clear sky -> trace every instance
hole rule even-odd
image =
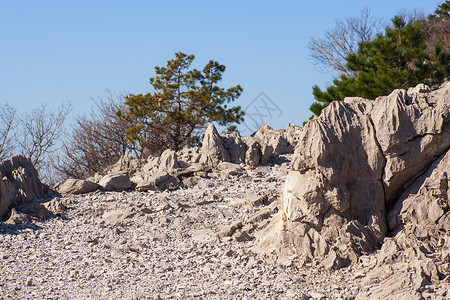
[[[71,101],[74,108],[72,117],[88,112],[92,104],[91,98],[107,97],[106,89],[119,93],[124,92],[138,93],[150,91],[149,78],[154,75],[154,65],[162,66],[179,51],[196,55],[195,67],[202,68],[211,58],[227,66],[221,86],[228,87],[239,84],[244,88],[244,94],[234,103],[248,109],[249,114],[259,107],[264,120],[274,128],[285,128],[288,123],[300,124],[310,116],[309,106],[314,101],[311,91],[314,84],[325,87],[332,82],[332,75],[319,72],[308,57],[307,45],[310,37],[321,37],[326,30],[332,29],[336,20],[358,15],[361,9],[369,7],[373,15],[387,21],[400,11],[418,9],[428,14],[433,12],[442,1],[434,0],[410,0],[272,1],[142,1],[28,0],[0,0],[0,103],[7,102],[21,112],[28,111],[42,103],[55,108],[64,101]],[[250,132],[241,126],[241,130],[245,134]],[[264,110],[264,103],[273,110]],[[248,127],[252,128],[251,119]]]

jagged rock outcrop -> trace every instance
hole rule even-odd
[[[449,182],[448,173],[450,169],[450,150],[434,161],[424,174],[415,180],[410,186],[399,198],[387,217],[389,228],[392,232],[392,237],[385,239],[382,248],[376,254],[374,258],[376,265],[368,271],[363,281],[364,286],[369,288],[356,299],[400,299],[406,295],[411,299],[423,299],[422,292],[426,293],[426,286],[444,278],[450,271],[449,261],[450,249],[450,238],[449,234],[450,224]]]
[[[200,154],[200,163],[215,167],[220,162],[229,162],[237,164],[243,163],[251,167],[267,164],[270,161],[271,157],[286,153],[292,153],[302,129],[297,126],[289,125],[287,130],[274,130],[266,124],[261,127],[252,137],[242,137],[237,133],[220,135],[215,128],[213,124],[209,124],[204,137],[203,144]]]
[[[41,183],[36,170],[30,161],[23,156],[18,155],[11,158],[0,163],[0,173],[1,177],[0,186],[0,218],[3,218],[11,205],[24,205],[36,198],[44,197],[47,187]]]
[[[204,136],[201,152],[200,163],[211,166],[215,166],[222,161],[229,162],[230,158],[228,153],[225,148],[222,138],[213,124],[210,124],[207,129]]]
[[[436,158],[447,152],[450,147],[450,82],[433,92],[423,84],[409,90],[395,90],[391,94],[372,101],[359,98],[347,98],[341,102],[334,102],[322,112],[321,116],[308,122],[301,132],[292,162],[292,169],[286,179],[283,198],[281,202],[282,209],[267,228],[257,234],[258,241],[254,251],[267,256],[275,256],[280,260],[297,256],[304,260],[320,259],[330,268],[340,267],[357,261],[360,256],[372,252],[381,246],[388,230],[386,215],[408,186],[414,183]],[[421,209],[430,212],[430,219],[442,218],[443,206],[435,204],[433,208]],[[406,215],[391,217],[391,228],[399,220],[407,220]],[[441,174],[442,183],[447,178]]]
[[[127,190],[135,188],[139,191],[173,189],[181,185],[191,186],[197,182],[195,178],[188,180],[190,176],[204,177],[213,169],[225,176],[241,174],[245,165],[252,168],[269,163],[272,157],[287,153],[292,153],[302,129],[298,126],[291,125],[285,130],[274,130],[267,125],[262,126],[252,137],[241,137],[239,133],[219,134],[214,125],[210,124],[206,130],[201,148],[196,147],[186,148],[176,152],[170,149],[166,150],[159,156],[149,158],[145,160],[124,156],[115,164],[108,168],[103,172],[87,179],[88,182],[82,181],[68,180],[59,187],[60,193],[75,194],[90,192],[96,189],[112,190],[116,191]],[[90,182],[98,185],[86,185]]]

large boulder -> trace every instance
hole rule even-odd
[[[261,145],[267,146],[271,147],[272,151],[272,155],[278,155],[286,153],[293,153],[294,149],[293,145],[288,141],[286,134],[286,130],[283,129],[275,130],[266,124],[263,124],[253,136]],[[289,131],[293,131],[292,127]]]
[[[116,163],[106,168],[102,171],[106,174],[111,174],[115,173],[126,172],[131,175],[132,175],[144,165],[144,163],[141,159],[133,157],[129,155],[122,155]]]
[[[340,262],[357,261],[358,257],[379,248],[388,230],[386,218],[386,210],[393,206],[395,202],[409,184],[422,173],[439,156],[446,152],[450,146],[450,82],[438,90],[432,92],[422,85],[408,91],[396,90],[389,95],[372,101],[359,98],[347,98],[341,102],[333,102],[322,112],[321,116],[308,122],[299,135],[299,139],[292,161],[292,169],[286,179],[280,215],[260,236],[254,251],[264,254],[274,250],[280,258],[285,253],[296,253],[304,259],[323,258],[328,257],[328,265],[346,265]],[[439,209],[435,208],[436,218],[440,213]],[[272,241],[266,236],[273,236]]]
[[[177,187],[179,182],[176,177],[172,176],[166,172],[158,172],[146,175],[140,177],[133,177],[132,179],[136,184],[136,190],[141,191],[156,190],[160,190],[173,189]]]
[[[99,184],[104,190],[109,191],[122,191],[131,189],[133,187],[133,183],[130,179],[128,174],[124,172],[119,172],[121,173],[115,173],[106,175],[100,180]]]
[[[387,216],[388,225],[390,230],[396,231],[396,229],[405,230],[407,235],[411,236],[415,236],[420,239],[431,237],[438,238],[443,234],[450,231],[450,203],[449,199],[450,195],[449,183],[450,175],[450,151],[448,151],[434,162],[423,175],[416,179],[397,201],[392,209]]]
[[[394,295],[414,294],[408,299],[423,299],[420,293],[424,290],[425,286],[436,282],[450,272],[450,268],[448,263],[450,252],[450,239],[449,182],[448,173],[450,169],[450,150],[433,162],[423,175],[414,180],[407,190],[401,195],[387,217],[389,228],[393,234],[392,238],[386,238],[382,247],[375,256],[376,267],[368,271],[362,283],[369,287],[360,295],[362,300],[364,296],[373,299],[383,299],[388,298],[397,299]]]
[[[0,218],[3,218],[11,205],[23,205],[29,203],[35,198],[39,198],[44,196],[47,188],[41,182],[38,176],[38,173],[30,161],[23,156],[18,155],[11,158],[0,163],[0,173],[1,177],[0,184]]]
[[[83,194],[95,191],[101,188],[102,187],[98,184],[88,180],[76,179],[67,179],[67,180],[57,188],[58,192],[62,194]]]

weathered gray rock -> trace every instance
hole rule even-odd
[[[30,216],[24,213],[19,211],[14,208],[12,208],[11,211],[11,213],[8,219],[5,223],[8,224],[16,225],[19,224],[30,223],[31,221]]]
[[[439,90],[431,92],[425,86],[419,86],[409,91],[397,90],[386,96],[373,101],[357,98],[347,98],[341,102],[334,102],[322,112],[321,116],[312,120],[301,130],[298,143],[292,161],[292,170],[287,177],[282,202],[281,218],[276,219],[285,225],[281,226],[275,222],[270,226],[276,233],[270,234],[270,229],[265,230],[265,234],[275,239],[259,236],[261,248],[255,247],[256,252],[272,251],[274,247],[281,253],[281,248],[293,248],[302,256],[309,258],[325,257],[330,249],[334,249],[336,257],[355,262],[358,256],[369,253],[379,247],[388,229],[385,208],[391,206],[404,190],[404,186],[419,176],[435,157],[444,154],[450,147],[450,82]],[[432,223],[437,221],[445,215],[446,209],[444,204],[427,200],[417,210],[414,214]],[[334,259],[330,256],[329,266],[334,267]],[[439,175],[444,183],[447,177],[441,172]],[[389,218],[393,222],[402,216]],[[295,227],[298,232],[286,229]],[[294,224],[305,224],[300,227]],[[276,244],[271,248],[270,243]]]
[[[189,166],[187,165],[195,164],[199,163],[200,159],[200,149],[199,147],[195,147],[187,148],[187,147],[177,152],[178,163],[180,164],[180,167],[185,168]]]
[[[243,171],[242,167],[238,164],[226,162],[221,162],[217,165],[217,169],[225,176],[233,175],[237,175],[243,172]]]
[[[255,167],[259,165],[263,159],[263,155],[262,151],[261,146],[256,139],[252,138],[249,139],[251,139],[248,143],[248,149],[245,155],[245,163],[251,167]],[[268,158],[264,159],[267,160],[267,159]]]
[[[403,90],[395,90],[388,96],[377,99],[372,112],[372,117],[376,133],[376,139],[386,158],[386,165],[384,169],[383,182],[385,189],[387,204],[392,204],[404,190],[403,185],[418,174],[431,163],[434,158],[444,153],[450,147],[450,81],[442,88],[432,92],[420,85],[412,90],[415,93],[409,94]]]
[[[272,155],[278,155],[286,153],[293,153],[294,149],[293,145],[288,142],[286,135],[286,130],[282,129],[278,130],[275,130],[266,124],[265,124],[254,134],[254,138],[262,145],[266,145],[271,147],[272,151]],[[294,135],[290,136],[294,138]]]
[[[46,209],[52,213],[56,215],[61,215],[65,213],[67,209],[67,207],[62,203],[60,198],[57,197],[43,204]]]
[[[106,191],[121,191],[130,189],[133,187],[133,183],[131,182],[127,173],[115,173],[113,174],[109,174],[105,176],[100,180],[99,185],[103,187]]]
[[[104,171],[105,174],[109,174],[116,173],[125,172],[132,175],[144,165],[144,161],[138,158],[133,157],[129,155],[124,155],[120,157],[120,158],[116,163],[106,168]]]
[[[215,166],[222,161],[227,162],[231,161],[229,155],[224,146],[222,138],[213,124],[210,124],[207,129],[204,136],[201,152],[200,163],[211,166]]]
[[[144,177],[137,178],[133,178],[136,184],[136,190],[140,191],[157,190],[175,189],[178,185],[178,180],[166,172],[158,172],[147,175]]]
[[[67,179],[63,184],[58,187],[58,192],[62,194],[83,194],[92,192],[101,188],[102,187],[98,184],[88,180],[76,179]]]
[[[3,218],[11,205],[22,205],[29,202],[35,198],[39,198],[44,196],[46,188],[39,179],[37,171],[28,159],[22,156],[15,156],[0,163],[0,174],[1,178],[0,183],[0,218]]]
[[[245,142],[246,138],[242,138],[239,134],[240,133],[232,133],[230,134],[222,134],[221,136],[224,143],[224,146],[228,154],[230,159],[229,161],[236,164],[240,164],[245,162],[245,157],[247,149],[248,148]]]
[[[288,134],[286,130],[274,130],[266,124],[261,127],[252,137],[243,138],[238,133],[226,134],[219,134],[212,123],[210,124],[205,134],[203,144],[201,151],[200,163],[215,167],[220,162],[229,162],[237,164],[245,163],[252,167],[267,164],[272,156],[287,153],[293,153],[294,146],[301,130],[299,126],[291,126],[289,130],[289,141],[287,137]]]
[[[440,221],[445,220],[449,214],[449,197],[450,151],[448,151],[434,162],[423,175],[416,179],[410,187],[404,192],[388,215],[387,219],[390,229],[394,231],[396,227],[407,224],[414,225],[428,231],[427,235],[432,235],[437,237],[439,230],[449,230],[443,226],[445,222]],[[413,231],[409,234],[415,234]]]
[[[160,172],[167,171],[172,171],[172,170],[180,167],[180,165],[178,161],[177,155],[174,150],[166,149],[161,155],[159,159],[159,162],[158,169]]]

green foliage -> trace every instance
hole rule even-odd
[[[381,95],[387,95],[393,90],[399,88],[407,88],[420,83],[431,85],[442,83],[450,74],[450,55],[442,50],[440,44],[436,44],[432,53],[426,51],[426,42],[421,22],[412,22],[406,23],[402,17],[393,17],[391,26],[386,28],[384,34],[378,34],[373,40],[360,43],[357,52],[349,55],[346,59],[348,69],[354,73],[354,78],[343,75],[333,81],[333,85],[322,91],[317,85],[313,86],[313,95],[317,101],[310,106],[310,110],[316,115],[320,115],[321,111],[333,101],[342,100],[348,96],[356,96],[373,99]]]
[[[129,138],[133,141],[137,141],[152,153],[159,153],[168,148],[178,151],[186,145],[198,145],[201,134],[209,122],[217,122],[221,125],[226,125],[232,123],[240,123],[243,119],[244,113],[239,106],[228,108],[227,104],[238,98],[244,89],[238,85],[225,90],[217,85],[226,67],[211,59],[202,71],[190,68],[195,56],[182,53],[176,53],[176,57],[168,61],[165,67],[155,67],[156,76],[150,78],[150,82],[156,92],[146,94],[130,95],[126,97],[126,104],[128,108],[127,114],[138,119],[139,125],[129,129]]]
[[[239,133],[239,132],[236,125],[231,125],[227,127],[226,130],[222,131],[222,133],[227,134],[235,133],[235,132]]]
[[[430,20],[441,19],[447,20],[450,20],[450,1],[445,1],[445,2],[438,6],[438,7],[435,11],[435,15],[431,15],[427,18]]]

